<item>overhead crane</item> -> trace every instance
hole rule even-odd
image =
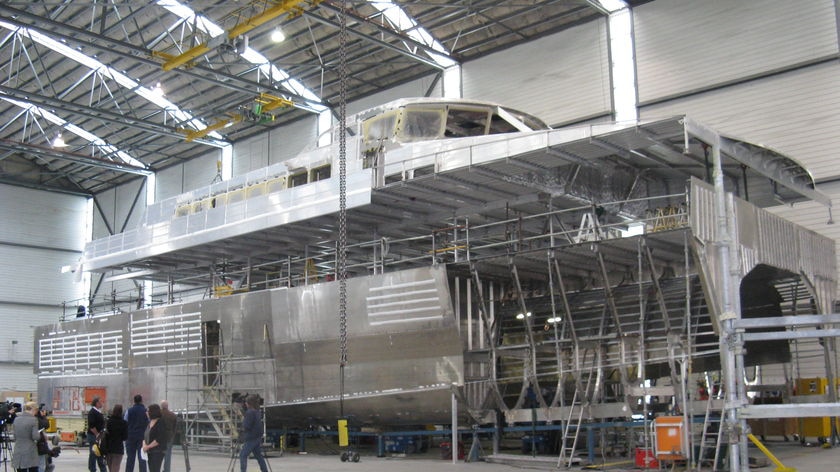
[[[256,99],[252,108],[233,113],[228,113],[229,118],[217,120],[203,129],[199,130],[191,130],[180,128],[177,130],[185,135],[186,141],[190,142],[202,138],[215,131],[232,125],[242,121],[251,121],[260,123],[273,120],[273,116],[269,112],[285,107],[290,107],[294,105],[294,102],[288,99],[271,95],[262,92]]]
[[[225,33],[196,46],[178,55],[172,55],[158,51],[153,52],[153,55],[165,59],[162,67],[166,72],[184,65],[204,55],[228,41],[232,41],[254,29],[284,14],[288,13],[291,18],[301,15],[304,10],[303,4],[308,4],[313,7],[318,5],[321,0],[284,0],[258,15],[251,17]]]

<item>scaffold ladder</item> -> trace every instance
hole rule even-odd
[[[588,349],[584,349],[581,357],[580,347],[576,347],[576,363],[578,368],[575,383],[576,387],[569,408],[569,412],[563,430],[561,441],[560,455],[558,459],[557,467],[563,466],[569,468],[573,465],[581,428],[586,409],[590,406],[594,392],[600,383],[601,368],[600,364],[601,360],[600,352],[598,348],[593,349],[592,360],[587,364],[587,355]],[[592,381],[594,376],[596,378],[594,387]],[[584,373],[586,376],[585,383],[583,377]]]

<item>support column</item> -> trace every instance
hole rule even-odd
[[[732,260],[737,254],[729,214],[735,209],[727,205],[727,197],[725,192],[721,150],[721,138],[715,133],[712,145],[714,192],[716,215],[716,232],[715,236],[718,258],[717,270],[719,290],[721,294],[721,309],[718,315],[720,327],[720,351],[725,390],[725,401],[724,430],[729,436],[729,472],[740,472],[749,468],[746,446],[746,420],[739,420],[739,412],[744,400],[740,394],[743,389],[739,385],[738,357],[742,355],[743,344],[733,324],[740,318],[740,298],[736,264],[733,268]]]

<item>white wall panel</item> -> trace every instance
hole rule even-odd
[[[61,266],[77,263],[82,251],[65,251],[51,250],[5,245],[0,245],[0,273],[14,275],[5,278],[0,294],[0,301],[20,303],[52,304],[59,305],[65,300],[77,299],[83,295],[80,288],[76,286],[74,276],[70,273],[61,273]]]
[[[233,176],[242,175],[254,170],[266,167],[272,164],[284,161],[297,155],[301,152],[314,146],[317,141],[317,115],[312,115],[284,126],[239,142],[235,143],[233,147]]]
[[[0,368],[0,390],[20,391],[37,393],[37,378],[33,371],[33,366],[29,364],[18,365],[4,364]]]
[[[87,198],[56,193],[47,192],[0,184],[0,223],[0,243],[5,242],[77,250],[81,250],[84,244],[84,216]]]
[[[183,193],[184,183],[184,169],[182,165],[177,165],[166,168],[156,173],[156,194],[155,201],[160,201]]]
[[[158,172],[156,176],[156,201],[163,200],[211,183],[217,172],[216,162],[221,158],[221,151],[217,149],[212,149],[205,154],[184,164],[170,167]]]
[[[78,261],[84,244],[86,198],[4,185],[0,185],[0,219],[5,223],[0,225],[0,273],[7,274],[0,288],[0,320],[3,324],[0,334],[0,390],[15,390],[32,391],[36,390],[36,379],[32,371],[33,327],[58,321],[61,314],[61,301],[82,297],[83,284],[77,284],[72,274],[61,274],[61,267]]]
[[[269,134],[272,132],[267,132],[238,142],[233,145],[232,170],[232,175],[236,176],[245,174],[253,170],[268,166],[269,148]]]
[[[837,111],[840,107],[840,63],[834,62],[810,67],[681,99],[643,108],[640,112],[642,119],[687,114],[725,134],[729,134],[771,147],[787,154],[805,166],[817,180],[832,178],[840,175],[840,169],[837,165],[837,150],[840,146],[840,115]]]
[[[62,312],[60,308],[56,308],[10,304],[0,304],[0,320],[4,320],[4,326],[0,333],[0,360],[5,361],[33,363],[33,327],[58,323]],[[19,320],[17,322],[8,320]]]
[[[837,29],[833,0],[816,0],[800,1],[778,0],[701,1],[687,0],[656,0],[633,9],[640,103],[733,81],[745,77],[837,54]]]
[[[463,94],[465,98],[495,102],[535,115],[549,124],[559,124],[579,121],[583,118],[611,113],[610,75],[608,57],[606,19],[583,24],[556,34],[505,50],[477,60],[465,63],[462,69]]]
[[[352,115],[401,98],[424,97],[431,86],[434,82],[437,74],[430,75],[377,93],[356,101],[347,104],[347,116]],[[434,97],[440,97],[442,94],[442,79],[437,82],[429,96]]]
[[[184,185],[183,192],[210,185],[217,174],[217,162],[222,159],[220,151],[213,151],[195,159],[191,159],[184,164]]]
[[[317,143],[318,131],[318,116],[314,114],[309,117],[292,123],[277,130],[273,130],[269,136],[269,146],[267,160],[263,166],[269,165],[284,161],[295,156],[304,151],[315,147]]]

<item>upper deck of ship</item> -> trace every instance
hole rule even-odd
[[[564,210],[562,225],[579,229],[584,214],[597,207],[605,214],[599,224],[611,226],[617,232],[646,223],[658,209],[684,206],[688,178],[711,181],[711,145],[721,148],[726,188],[759,207],[808,199],[829,203],[815,188],[810,174],[792,158],[762,146],[729,137],[685,117],[626,123],[600,123],[554,130],[530,115],[493,104],[464,100],[432,99],[402,99],[348,118],[346,161],[346,198],[349,271],[367,274],[387,250],[388,259],[428,264],[442,247],[438,237],[444,228],[449,233],[512,221],[524,234],[546,232],[532,216]],[[80,269],[99,272],[123,271],[139,278],[163,280],[190,280],[199,285],[208,277],[208,268],[223,263],[227,268],[240,267],[302,279],[314,270],[322,275],[333,271],[339,202],[338,142],[312,149],[289,160],[149,205],[139,227],[91,242],[86,248]]]

